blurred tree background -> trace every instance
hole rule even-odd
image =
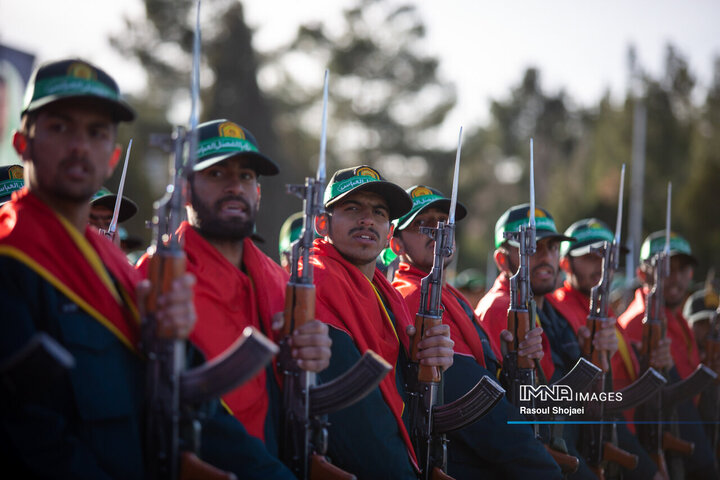
[[[257,232],[266,240],[260,247],[277,259],[277,235],[285,218],[302,207],[299,199],[289,199],[283,187],[315,172],[319,144],[323,69],[330,70],[330,97],[328,131],[328,173],[350,165],[368,163],[404,187],[426,182],[450,194],[455,150],[441,147],[436,139],[438,131],[457,100],[454,84],[440,75],[439,59],[426,54],[424,21],[413,6],[389,0],[360,0],[344,12],[342,25],[331,29],[321,22],[302,25],[288,44],[272,51],[258,52],[252,46],[252,31],[245,22],[242,3],[237,0],[204,0],[202,20],[201,121],[225,117],[248,127],[258,139],[261,150],[281,165],[281,175],[262,180],[263,194]],[[471,267],[484,271],[493,247],[494,222],[509,206],[528,201],[529,139],[533,136],[537,203],[549,209],[561,231],[581,217],[596,216],[614,226],[621,164],[627,164],[623,238],[626,234],[631,165],[634,102],[643,102],[647,111],[645,186],[643,198],[643,235],[664,228],[666,182],[673,181],[673,229],[687,237],[701,263],[695,278],[701,282],[710,267],[720,270],[720,215],[717,210],[720,173],[720,59],[715,60],[715,75],[704,99],[699,97],[693,73],[681,51],[667,45],[664,71],[656,78],[641,71],[638,90],[626,93],[624,101],[613,101],[607,92],[592,106],[578,107],[564,91],[545,91],[540,68],[528,67],[504,97],[493,99],[487,125],[465,125],[459,197],[471,213],[459,226],[459,271]],[[149,75],[148,87],[142,96],[129,99],[138,110],[140,120],[122,132],[121,140],[136,138],[126,193],[141,205],[140,214],[128,226],[132,232],[150,238],[142,223],[151,215],[150,204],[161,195],[168,180],[166,155],[147,149],[147,135],[170,130],[169,118],[181,118],[178,112],[188,111],[194,0],[145,0],[146,19],[126,19],[126,32],[112,43],[123,54],[137,58]],[[114,191],[120,174],[107,183]],[[483,69],[468,59],[468,68]]]

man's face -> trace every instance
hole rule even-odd
[[[89,224],[94,227],[98,229],[108,230],[110,223],[112,219],[113,211],[105,206],[95,205],[91,205],[89,217]]]
[[[328,238],[342,256],[354,265],[359,266],[375,263],[376,258],[387,245],[390,228],[389,209],[386,201],[382,196],[369,192],[361,191],[349,195],[334,205],[329,215]]]
[[[570,266],[570,270],[568,278],[572,287],[586,295],[590,295],[591,289],[599,283],[602,275],[602,266],[603,258],[599,255],[595,253],[588,253],[588,254],[574,257],[569,255],[567,258]]]
[[[693,276],[693,267],[691,262],[685,257],[678,255],[673,255],[670,260],[670,275],[665,279],[664,290],[663,294],[666,305],[671,308],[675,308],[681,305],[685,300],[688,289]]]
[[[55,200],[86,203],[112,173],[111,162],[115,148],[116,126],[109,112],[91,101],[68,100],[54,103],[38,112],[36,121],[30,128],[27,137],[27,146],[22,156],[28,162],[26,170],[26,183],[29,189],[50,201]]]
[[[448,218],[447,212],[433,207],[421,211],[415,218],[408,227],[401,231],[398,235],[405,251],[404,255],[407,261],[416,267],[424,271],[429,271],[433,267],[435,240],[420,232],[420,227],[436,227],[439,222],[447,222]],[[446,265],[452,260],[452,257],[444,257]]]
[[[559,271],[559,252],[560,240],[554,237],[548,237],[537,241],[537,246],[536,253],[529,258],[529,262],[531,289],[535,295],[540,296],[550,293],[556,289],[556,284]],[[517,247],[508,246],[510,274],[516,273],[519,265],[519,253]]]
[[[188,218],[191,225],[197,229],[206,238],[223,241],[235,241],[244,239],[252,234],[259,205],[259,188],[256,172],[246,166],[246,161],[241,157],[234,157],[215,164],[201,171],[195,173],[191,183],[191,205],[188,209]]]

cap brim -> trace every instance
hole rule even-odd
[[[692,255],[676,250],[670,250],[670,257],[676,256],[680,256],[684,257],[689,261],[695,266],[698,266],[699,264],[698,260]]]
[[[388,204],[390,220],[396,219],[404,215],[410,211],[412,207],[412,201],[407,193],[399,186],[393,183],[385,181],[370,181],[353,188],[330,200],[324,206],[329,207],[340,201],[355,192],[364,191],[375,193],[383,197]]]
[[[578,247],[570,249],[567,254],[571,256],[576,257],[582,256],[590,253],[592,248],[598,248],[602,247],[605,241],[597,241],[588,244],[582,245]],[[622,244],[620,247],[620,252],[623,254],[627,254],[630,250]]]
[[[118,223],[121,223],[133,217],[137,213],[138,209],[137,205],[131,200],[124,196],[123,196],[121,201],[120,208],[118,215]],[[117,197],[116,193],[99,197],[89,202],[93,206],[102,206],[114,211],[115,204]]]
[[[548,238],[553,238],[559,241],[574,241],[577,240],[573,237],[569,237],[562,234],[557,233],[546,230],[536,230],[536,241]],[[512,246],[517,247],[519,246],[518,242],[511,240],[506,240],[507,243]]]
[[[109,107],[113,118],[118,121],[130,121],[134,120],[136,116],[135,112],[129,104],[122,100],[113,100],[101,97],[90,95],[50,95],[31,102],[23,111],[23,114],[34,111],[60,101],[75,99],[81,99],[104,104]]]
[[[417,216],[419,214],[429,208],[432,207],[436,208],[440,210],[449,212],[451,201],[450,199],[437,199],[423,206],[415,212],[414,212],[400,225],[398,225],[397,230],[400,231],[408,227]],[[467,210],[463,204],[458,201],[456,205],[455,220],[458,221],[466,217],[467,213]]]
[[[225,160],[236,157],[240,157],[247,161],[247,167],[253,169],[258,175],[271,176],[279,174],[279,167],[271,160],[267,157],[257,152],[230,152],[198,161],[193,167],[193,171],[198,172],[218,163]]]

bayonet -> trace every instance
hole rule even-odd
[[[128,163],[132,145],[133,139],[130,138],[127,149],[122,173],[119,185],[111,221],[107,231],[105,233],[111,240],[114,238],[117,227],[120,209],[122,201]]]

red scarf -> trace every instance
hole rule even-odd
[[[12,196],[12,201],[0,208],[0,254],[14,258],[33,270],[119,338],[124,345],[136,352],[139,338],[139,317],[136,309],[135,286],[141,278],[132,268],[121,250],[94,229],[87,226],[82,234],[67,220],[55,212],[25,188]]]
[[[671,354],[679,375],[684,378],[692,374],[700,363],[700,358],[694,335],[687,322],[680,311],[674,311],[669,308],[665,307],[664,311],[667,321],[667,334],[671,341]],[[624,313],[618,317],[618,322],[626,335],[629,339],[639,345],[642,341],[643,319],[645,314],[646,298],[647,291],[642,288],[637,288],[635,297]]]
[[[443,323],[450,326],[451,337],[454,342],[454,352],[461,355],[472,356],[478,364],[485,367],[485,363],[481,341],[473,323],[479,321],[475,318],[471,320],[459,302],[458,298],[463,298],[461,293],[446,283],[442,288],[441,299],[443,310]],[[401,261],[392,284],[403,296],[410,312],[418,312],[421,293],[421,280],[428,274],[419,269]]]
[[[382,395],[394,416],[412,462],[417,467],[417,462],[408,433],[402,420],[403,402],[397,390],[395,369],[398,359],[400,341],[406,350],[410,342],[404,330],[413,323],[412,318],[402,297],[385,278],[380,271],[376,269],[371,283],[357,267],[345,260],[335,248],[324,239],[316,239],[312,251],[311,263],[313,264],[317,298],[316,315],[319,320],[345,332],[352,338],[361,354],[371,348],[393,366],[393,370],[384,378],[380,385]],[[381,302],[378,298],[378,292],[395,316],[396,327],[393,326]]]
[[[198,319],[189,339],[209,359],[216,357],[225,351],[241,334],[245,327],[254,326],[273,339],[273,332],[271,328],[273,314],[283,311],[285,290],[289,275],[255,246],[249,238],[244,240],[242,262],[247,274],[231,263],[187,223],[183,222],[177,232],[187,254],[187,268],[197,279],[194,291],[194,298]],[[250,434],[264,440],[264,428],[269,402],[266,385],[266,373],[263,369],[259,374],[241,386],[223,396],[223,401],[236,418],[241,421]],[[147,269],[146,256],[138,264],[138,268]]]
[[[507,329],[508,312],[510,303],[510,296],[509,281],[506,275],[501,272],[497,278],[493,286],[479,302],[475,310],[477,316],[483,329],[487,332],[493,352],[501,363],[503,358],[500,346],[500,334],[502,330]],[[542,344],[544,355],[540,363],[547,379],[551,378],[555,368],[552,359],[550,344],[545,333],[542,333]]]

